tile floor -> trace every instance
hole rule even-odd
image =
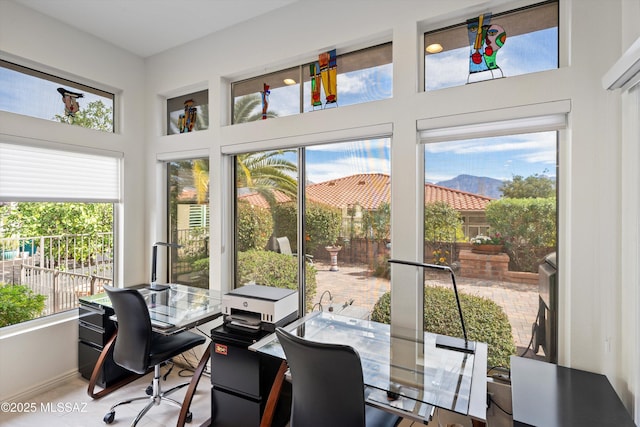
[[[102,419],[113,404],[130,397],[144,396],[146,387],[151,383],[152,373],[150,373],[98,400],[93,400],[87,393],[88,381],[79,376],[53,389],[21,402],[35,411],[28,413],[12,413],[0,412],[0,427],[33,427],[37,426],[56,427],[77,427],[106,426]],[[188,425],[198,427],[211,417],[211,384],[209,376],[203,375],[200,381],[191,406],[193,421]],[[178,420],[179,409],[166,403],[151,408],[137,425],[141,427],[155,427],[174,426]],[[140,401],[118,407],[116,411],[116,416],[112,426],[129,426],[139,411],[147,403]],[[161,386],[165,391],[174,385],[190,381],[190,376],[186,378],[179,375],[191,375],[189,371],[180,372],[182,368],[176,366]],[[182,401],[187,389],[186,387],[169,395],[178,401]],[[169,367],[162,367],[163,375]]]
[[[79,376],[53,389],[31,398],[26,399],[21,403],[36,410],[22,413],[12,413],[0,412],[0,427],[33,427],[37,426],[56,427],[104,427],[103,418],[113,404],[127,398],[144,395],[145,389],[152,379],[151,373],[135,381],[98,400],[94,400],[87,395],[88,381]],[[191,406],[194,421],[186,426],[199,427],[209,419],[211,408],[211,385],[209,376],[203,374]],[[178,416],[178,409],[171,405],[163,404],[151,409],[139,423],[139,427],[158,427],[175,426]],[[140,409],[145,405],[143,401],[117,407],[115,420],[110,426],[129,426]],[[447,425],[453,421],[464,427],[471,426],[471,422],[465,417],[457,417],[453,414],[437,414],[432,423],[436,425]],[[162,388],[166,390],[172,386],[190,380],[179,376],[180,369],[176,366],[166,381],[162,381]],[[403,419],[399,427],[416,427],[422,424]],[[186,387],[172,395],[176,400],[181,401],[186,391]],[[164,367],[163,375],[168,368]],[[453,416],[454,420],[449,420]]]

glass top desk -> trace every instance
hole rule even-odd
[[[220,292],[178,284],[169,284],[167,289],[157,291],[148,289],[147,285],[139,285],[131,287],[140,291],[146,301],[154,331],[163,334],[172,334],[195,327],[213,320],[221,316],[221,299]],[[108,394],[139,376],[135,375],[98,392],[94,392],[96,382],[107,355],[111,351],[117,335],[117,331],[104,347],[94,368],[88,387],[88,395],[96,399]],[[205,349],[192,378],[184,398],[178,420],[177,426],[185,426],[189,408],[198,384],[210,356],[210,345],[206,345]],[[107,293],[81,297],[82,303],[100,309],[104,307],[113,307]]]
[[[426,424],[430,421],[434,406],[472,417],[475,425],[483,425],[486,421],[486,379],[487,347],[486,343],[476,343],[476,353],[472,354],[435,347],[436,334],[425,333],[422,341],[391,336],[390,326],[382,323],[351,318],[324,312],[313,312],[283,328],[296,335],[317,342],[345,344],[354,347],[360,355],[364,382],[368,389],[366,395],[367,403]],[[285,355],[274,333],[253,344],[249,349],[280,358],[284,360]],[[388,400],[387,392],[401,396],[395,400]]]
[[[146,301],[154,331],[164,334],[171,334],[195,327],[221,316],[221,301],[220,292],[178,284],[167,284],[168,289],[156,291],[142,285],[134,286],[143,296]],[[82,297],[83,303],[100,307],[111,307],[111,301],[106,293]]]

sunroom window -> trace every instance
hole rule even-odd
[[[108,132],[114,132],[114,94],[85,85],[9,62],[0,59],[0,83],[2,87],[2,95],[0,99],[0,110],[42,119],[71,124],[77,126]]]
[[[286,69],[232,83],[233,117],[234,124],[296,114],[390,98],[392,94],[392,43],[380,45],[343,54],[336,54],[335,50],[321,53],[317,58],[310,62]]]
[[[553,0],[518,9],[500,13],[487,12],[466,17],[466,21],[440,29],[429,31],[424,34],[425,61],[424,78],[425,91],[429,91],[484,81],[520,75],[558,68],[559,61],[558,16],[558,0]]]

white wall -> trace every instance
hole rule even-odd
[[[118,130],[115,135],[17,115],[0,111],[0,137],[9,140],[16,136],[124,153],[123,200],[118,238],[117,259],[122,261],[116,279],[117,283],[134,284],[148,279],[147,245],[144,226],[145,217],[143,168],[145,163],[144,138],[143,60],[81,32],[6,0],[0,2],[0,54],[2,58],[83,83],[114,91],[120,100],[115,106]],[[50,316],[47,320],[67,319],[53,327],[38,328],[13,335],[3,328],[0,332],[0,401],[50,385],[54,379],[77,373],[77,320],[70,319],[68,314]]]
[[[622,180],[621,173],[620,94],[606,92],[599,83],[602,76],[622,51],[621,30],[623,8],[637,10],[626,0],[604,2],[595,0],[561,1],[561,69],[428,93],[419,92],[419,28],[437,28],[439,22],[462,21],[479,11],[498,7],[502,1],[485,2],[469,0],[430,2],[406,0],[402,2],[323,2],[323,6],[340,11],[318,25],[317,31],[309,30],[309,21],[316,11],[314,4],[299,2],[253,22],[248,22],[147,60],[147,102],[161,105],[158,95],[173,94],[196,83],[210,87],[210,130],[186,136],[161,136],[162,118],[158,113],[149,117],[149,153],[169,153],[183,149],[211,152],[212,210],[212,286],[227,286],[224,267],[227,255],[221,251],[229,224],[222,223],[221,208],[231,203],[221,193],[227,178],[218,168],[221,148],[228,145],[250,143],[252,149],[269,147],[280,141],[290,142],[314,133],[387,123],[393,124],[392,155],[392,235],[395,242],[394,257],[416,259],[418,244],[415,230],[420,220],[417,207],[416,144],[416,120],[440,116],[458,116],[462,124],[466,113],[567,99],[571,101],[570,128],[560,134],[560,239],[559,243],[561,332],[560,363],[607,374],[629,407],[638,391],[629,379],[630,371],[617,363],[625,355],[637,356],[636,337],[621,337],[622,326],[639,312],[636,301],[622,313],[623,295],[620,270],[621,242],[624,231],[621,226]],[[320,51],[357,45],[367,40],[394,40],[394,95],[392,99],[316,113],[228,127],[228,82],[237,78],[257,75],[309,60]],[[394,320],[410,327],[415,312],[414,295],[406,286],[394,288]],[[625,16],[625,28],[636,28],[637,16]],[[160,188],[160,184],[150,175],[149,188]],[[514,7],[522,2],[510,2]]]

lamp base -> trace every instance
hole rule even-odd
[[[169,288],[171,286],[167,285],[151,284],[150,284],[147,288],[153,291],[163,291]]]
[[[466,353],[475,354],[475,341],[465,341],[464,339],[442,335],[438,335],[436,338],[436,348],[443,348]]]

